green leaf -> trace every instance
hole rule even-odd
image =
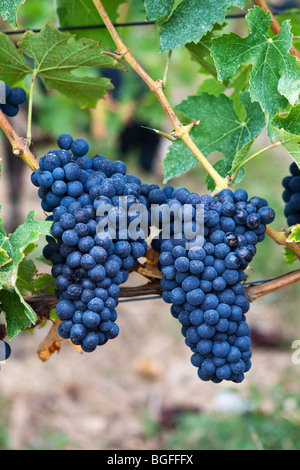
[[[217,78],[212,77],[204,80],[198,88],[197,90],[197,94],[204,92],[208,93],[208,94],[217,96],[222,93],[226,92],[226,86],[224,86],[221,82],[217,80]]]
[[[300,141],[300,137],[289,133],[283,129],[278,129],[272,126],[272,128],[282,145],[287,151],[297,164],[300,169],[300,147],[299,145]]]
[[[24,250],[26,250],[29,245],[38,240],[41,234],[46,235],[50,235],[50,229],[52,225],[52,221],[37,221],[34,219],[35,211],[30,211],[25,222],[16,229],[9,237],[9,241],[12,247],[13,252],[12,257],[14,264],[18,264],[24,257]]]
[[[36,269],[33,261],[25,258],[25,253],[31,252],[40,235],[50,235],[51,221],[37,221],[34,219],[35,211],[31,211],[28,215],[26,221],[15,230],[12,234],[7,237],[5,232],[1,231],[0,236],[0,247],[6,251],[10,258],[10,261],[0,267],[0,309],[4,314],[8,336],[10,339],[17,334],[25,329],[30,327],[36,320],[36,315],[32,308],[25,301],[22,296],[22,292],[31,292],[31,286]]]
[[[193,61],[199,63],[200,65],[199,73],[211,76],[217,78],[217,72],[214,61],[211,56],[210,51],[212,44],[212,39],[222,33],[222,26],[215,24],[211,30],[201,38],[201,40],[196,43],[192,42],[186,44],[185,47],[189,52]]]
[[[296,104],[298,105],[291,107],[291,108],[287,116],[281,116],[278,114],[275,115],[272,121],[272,125],[280,129],[284,129],[288,132],[295,135],[300,135],[300,104]]]
[[[246,116],[245,109],[241,102],[240,96],[241,92],[245,92],[249,87],[249,82],[251,67],[250,65],[242,65],[239,70],[235,77],[233,77],[232,81],[231,79],[227,85],[228,88],[232,88],[234,90],[228,95],[234,103],[234,107],[235,111],[239,117],[244,121]]]
[[[27,255],[33,252],[37,247],[38,246],[37,243],[33,242],[31,243],[29,243],[25,249],[23,251],[24,255]]]
[[[35,265],[32,259],[24,258],[22,259],[22,260],[18,267],[16,285],[20,292],[23,294],[32,292],[32,284],[35,273],[36,274],[37,270]]]
[[[47,273],[42,273],[44,274],[40,274],[34,278],[32,285],[33,289],[33,293],[39,294],[42,290],[44,294],[54,294],[55,292],[55,280],[53,276]]]
[[[232,174],[234,173],[244,165],[248,157],[248,153],[251,148],[253,144],[254,140],[253,140],[249,142],[246,145],[240,149],[235,156],[232,162],[232,167],[231,165],[230,173]]]
[[[197,94],[201,91],[216,95],[228,89],[227,95],[233,100],[236,114],[242,119],[245,120],[245,110],[240,99],[240,93],[246,91],[249,85],[249,80],[251,68],[251,64],[245,64],[241,66],[235,76],[222,82],[218,80],[218,76],[214,61],[210,54],[210,50],[212,46],[212,40],[220,31],[220,26],[215,25],[212,32],[207,33],[197,44],[191,43],[186,44],[186,48],[190,53],[193,60],[199,63],[201,67],[199,73],[211,75],[198,87]]]
[[[11,259],[6,250],[2,248],[0,248],[0,268],[11,261]]]
[[[6,325],[7,334],[9,339],[11,339],[15,336],[29,327],[36,322],[37,316],[31,307],[25,301],[16,286],[13,288],[4,288],[0,290],[0,309],[4,314]]]
[[[85,26],[103,24],[103,22],[92,0],[86,0],[78,2],[77,0],[56,0],[57,13],[61,27],[71,27],[81,25]],[[101,41],[101,47],[106,48],[113,47],[114,43],[105,27],[102,29],[81,29],[76,30],[76,37],[88,37]],[[101,0],[109,16],[114,24],[119,16],[118,11],[119,6],[128,0]]]
[[[281,13],[276,15],[276,19],[279,23],[281,25],[284,21],[289,20],[291,25],[291,31],[293,36],[293,42],[294,46],[298,49],[300,46],[300,42],[299,38],[300,34],[300,12],[299,8],[293,8],[285,11]],[[297,36],[296,40],[294,37]]]
[[[241,93],[241,101],[245,109],[246,117],[243,122],[234,111],[234,103],[228,97],[223,94],[215,96],[204,93],[189,98],[181,103],[177,108],[188,117],[196,121],[200,119],[200,124],[192,129],[191,136],[197,146],[206,157],[214,151],[220,151],[227,159],[226,166],[231,168],[233,158],[246,144],[255,139],[265,126],[265,120],[264,115],[258,103],[252,103],[248,92]],[[164,181],[166,182],[175,176],[179,176],[197,164],[198,160],[185,145],[181,140],[175,142],[170,146],[168,154],[163,162],[164,168]]]
[[[28,66],[26,62],[23,54],[15,45],[9,38],[6,34],[0,32],[0,54],[1,60],[0,75],[0,79],[11,86],[17,82],[23,79],[27,74],[32,73],[32,69]]]
[[[243,9],[246,0],[225,0],[221,1],[201,0],[183,0],[177,7],[168,19],[162,26],[160,37],[161,41],[161,50],[164,51],[178,47],[182,47],[186,44],[191,42],[198,43],[207,32],[212,30],[215,23],[223,24],[226,14],[230,7],[235,6]]]
[[[0,246],[6,250],[11,259],[11,261],[0,268],[0,286],[13,287],[16,285],[19,263],[23,260],[25,256],[24,252],[28,251],[28,246],[32,246],[33,242],[37,241],[40,235],[50,235],[50,230],[52,223],[51,221],[35,221],[34,218],[35,211],[31,211],[28,216],[24,224],[19,226],[8,238],[2,234],[0,236]]]
[[[12,27],[16,29],[18,27],[17,22],[17,11],[20,5],[25,3],[26,0],[2,0],[0,6],[0,13],[3,19],[3,20],[8,21],[11,25]]]
[[[9,285],[13,284],[14,281],[10,280],[13,276],[14,271],[13,254],[13,250],[8,238],[1,235],[0,240],[1,238],[1,248],[5,250],[10,259],[11,260],[7,263],[3,264],[0,268],[0,288],[4,285]]]
[[[197,164],[198,162],[197,158],[192,154],[182,141],[178,140],[172,144],[169,148],[168,153],[166,157],[163,161],[163,165],[164,183],[167,183],[171,178],[177,177],[186,172]],[[193,137],[192,131],[191,136]]]
[[[227,93],[227,96],[233,101],[234,105],[234,110],[241,120],[246,120],[246,111],[241,101],[240,94],[246,91],[249,85],[250,66],[242,66],[234,78],[225,82],[220,82],[216,77],[210,77],[204,80],[197,90],[197,94],[202,91],[210,94],[217,95],[221,93],[225,93],[226,90],[231,91],[231,93]]]
[[[75,37],[68,33],[63,33],[47,24],[40,33],[36,34],[31,31],[27,31],[19,44],[20,49],[34,61],[34,69],[48,89],[55,89],[64,95],[75,101],[82,107],[95,107],[99,99],[105,95],[107,90],[113,87],[108,79],[101,77],[80,76],[75,74],[76,71],[83,69],[88,73],[89,70],[100,67],[115,67],[116,61],[110,57],[101,53],[102,49],[97,41],[87,38],[76,40]]]
[[[215,163],[213,166],[220,176],[224,178],[231,173],[231,161],[223,158]],[[215,184],[214,180],[212,179],[210,175],[207,175],[205,182],[209,191],[213,191],[214,190],[216,185]],[[243,180],[244,174],[245,173],[244,168],[241,168],[235,180],[235,184],[237,184]]]
[[[288,242],[295,243],[300,243],[300,224],[294,225],[296,226],[291,227],[291,231],[289,236],[288,237],[286,241]]]
[[[155,20],[156,21],[160,21],[171,13],[172,10],[175,2],[175,0],[166,0],[162,2],[161,0],[145,0],[146,18],[149,21]]]
[[[278,35],[272,38],[267,34],[272,21],[271,15],[258,7],[249,11],[246,17],[250,27],[250,33],[245,39],[234,33],[231,33],[212,40],[211,54],[215,62],[220,80],[228,79],[234,76],[242,64],[248,63],[252,64],[249,89],[252,100],[259,102],[269,122],[281,108],[285,108],[288,102],[293,105],[298,98],[300,90],[300,70],[296,58],[291,56],[289,52],[292,45],[292,36],[289,21],[284,22]]]
[[[283,253],[285,260],[286,264],[293,264],[297,259],[295,252],[290,249],[291,248],[285,247]]]
[[[186,48],[189,52],[193,60],[201,65],[201,69],[200,72],[211,75],[217,79],[217,73],[216,68],[212,59],[210,55],[211,39],[211,33],[209,33],[203,37],[201,41],[196,44],[192,42],[185,45]]]
[[[299,148],[300,140],[300,104],[292,107],[289,113],[286,117],[281,116],[276,114],[272,121],[273,129],[279,140],[283,146],[294,160],[300,169],[300,146]]]

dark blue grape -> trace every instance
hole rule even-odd
[[[19,112],[19,106],[25,102],[26,98],[26,93],[24,89],[20,87],[14,87],[10,88],[9,85],[5,84],[5,103],[0,103],[0,108],[3,113],[10,117],[15,117]]]
[[[72,142],[70,149],[72,152],[74,156],[79,157],[83,156],[87,154],[89,150],[89,146],[88,142],[83,139],[77,139],[73,141]]]
[[[7,102],[11,104],[12,105],[18,106],[24,103],[26,99],[27,96],[25,91],[23,88],[19,87],[14,87],[10,89],[10,92],[8,96],[7,97]]]
[[[72,136],[66,133],[60,135],[57,140],[57,143],[60,148],[60,149],[69,150],[70,150],[73,140]]]
[[[70,162],[71,163],[67,163],[64,167],[65,175],[67,181],[73,181],[78,180],[78,179],[80,175],[80,168],[76,163]]]

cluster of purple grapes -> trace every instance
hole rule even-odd
[[[250,306],[244,294],[244,287],[242,282],[245,278],[245,269],[256,254],[256,244],[265,238],[266,225],[274,220],[275,214],[264,198],[254,197],[249,200],[246,190],[239,189],[234,192],[228,189],[221,191],[215,199],[209,195],[200,196],[183,188],[177,188],[171,194],[168,204],[177,207],[181,214],[186,204],[193,207],[192,219],[196,227],[197,204],[204,208],[203,218],[204,224],[203,239],[193,245],[187,251],[187,243],[192,243],[191,234],[178,239],[178,234],[175,229],[168,240],[154,240],[154,248],[160,252],[159,264],[162,274],[163,299],[171,305],[171,314],[181,322],[181,330],[187,345],[193,353],[191,359],[192,364],[197,367],[200,379],[217,383],[227,380],[239,383],[244,379],[244,373],[251,369],[250,331],[245,316]]]
[[[100,208],[109,204],[109,216],[119,217],[122,211],[120,200],[126,203],[128,209],[139,201],[145,205],[144,194],[152,188],[141,183],[138,177],[126,173],[126,165],[120,161],[111,162],[100,154],[90,158],[86,155],[89,150],[89,144],[83,139],[73,140],[69,134],[62,134],[57,140],[60,150],[51,150],[39,160],[39,168],[32,173],[31,179],[33,184],[39,187],[38,193],[41,199],[41,208],[51,214],[46,219],[53,221],[51,228],[51,236],[47,237],[47,244],[43,251],[44,257],[53,263],[52,272],[55,279],[57,297],[59,301],[56,307],[56,312],[61,321],[58,333],[64,338],[69,338],[75,345],[80,345],[85,352],[92,352],[98,346],[117,336],[119,332],[116,309],[120,290],[119,285],[128,280],[128,271],[135,263],[138,258],[144,255],[148,247],[145,241],[146,235],[140,232],[135,239],[124,233],[116,233],[114,239],[109,233],[108,229],[98,232],[97,225],[107,214],[98,215]]]
[[[14,87],[10,88],[9,85],[5,84],[5,88],[3,91],[5,94],[5,100],[3,99],[4,102],[2,104],[0,99],[0,110],[5,114],[10,117],[16,116],[19,112],[19,106],[25,102],[26,98],[26,93],[24,89],[20,87]]]
[[[285,204],[284,214],[287,220],[287,223],[289,227],[300,223],[300,170],[294,161],[289,167],[290,175],[283,178],[282,183],[284,189],[283,192],[282,197]]]
[[[180,321],[185,341],[193,353],[191,360],[202,380],[241,382],[251,366],[250,333],[245,315],[250,307],[244,293],[245,270],[256,253],[256,244],[264,240],[266,225],[274,220],[275,214],[265,199],[257,197],[249,199],[246,191],[239,189],[235,191],[224,190],[216,197],[191,193],[185,188],[174,188],[168,185],[161,189],[155,184],[144,184],[137,176],[127,173],[126,165],[120,161],[111,162],[101,154],[88,158],[89,144],[83,139],[73,140],[69,134],[62,134],[57,141],[59,149],[48,152],[39,162],[39,169],[32,173],[32,183],[37,186],[42,208],[51,215],[46,218],[52,221],[51,234],[44,249],[44,256],[52,262],[58,300],[56,312],[61,321],[58,333],[89,353],[118,335],[119,329],[116,323],[120,290],[119,286],[128,279],[129,271],[140,257],[144,256],[148,247],[146,240],[153,224],[160,229],[159,235],[152,240],[152,248],[160,253],[158,265],[162,273],[163,300],[171,305],[171,314]],[[130,229],[130,223],[139,217],[142,207],[146,211],[146,225],[142,228],[136,224],[134,234]],[[98,229],[106,216],[115,222],[113,234],[108,227]],[[164,230],[166,213],[168,236]],[[181,229],[176,224],[179,219],[182,223]]]

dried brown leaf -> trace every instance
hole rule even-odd
[[[58,321],[54,322],[51,328],[46,336],[43,340],[38,347],[37,352],[38,356],[41,361],[45,362],[50,359],[53,353],[60,351],[61,347],[61,341],[65,341],[69,342],[72,346],[78,353],[82,353],[81,347],[73,344],[69,339],[65,340],[59,335],[58,331],[58,327],[61,322],[59,319]]]

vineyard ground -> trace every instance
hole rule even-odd
[[[215,413],[239,413],[256,408],[267,415],[274,412],[277,405],[274,390],[283,388],[285,400],[298,389],[300,380],[299,367],[291,363],[291,349],[277,350],[253,347],[253,366],[242,385],[225,384],[217,385],[202,382],[197,378],[196,369],[189,363],[189,352],[183,343],[177,324],[160,300],[120,304],[119,315],[120,337],[90,355],[79,355],[68,343],[63,343],[61,351],[54,354],[48,362],[42,363],[34,352],[45,335],[46,327],[32,334],[22,334],[12,341],[12,356],[1,369],[0,395],[6,406],[6,417],[2,416],[9,448],[18,449],[38,448],[97,449],[163,449],[169,436],[174,430],[172,416],[185,409],[199,415]],[[257,303],[251,312],[250,325],[260,314],[261,306]],[[265,323],[264,328],[268,328],[267,317],[280,316],[280,312],[264,310]],[[294,411],[296,419],[299,412],[294,402],[291,410],[287,401],[287,411]],[[253,389],[260,399],[254,400]]]

